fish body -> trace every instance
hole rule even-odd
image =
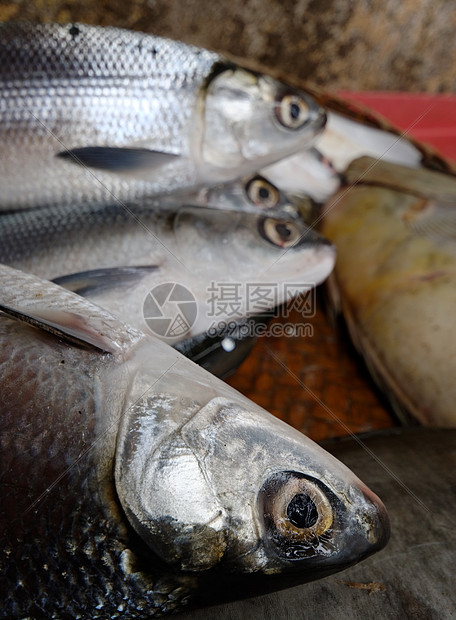
[[[454,385],[455,368],[453,362],[456,342],[453,336],[452,323],[456,285],[456,182],[453,177],[428,170],[419,170],[364,158],[354,162],[346,172],[347,181],[354,184],[343,190],[326,204],[322,232],[337,245],[338,261],[331,287],[334,304],[340,306],[347,320],[351,335],[376,380],[385,391],[397,413],[402,417],[411,415],[423,424],[452,427],[456,425],[453,403],[456,395]]]
[[[311,144],[326,122],[324,111],[310,96],[267,77],[242,68],[212,52],[158,37],[118,29],[80,25],[5,23],[0,26],[0,137],[3,147],[3,160],[0,174],[1,210],[13,210],[45,205],[90,202],[130,201],[179,189],[229,181],[249,173]]]
[[[213,324],[241,318],[255,309],[247,292],[247,287],[262,287],[265,294],[260,310],[269,309],[285,301],[289,295],[307,290],[324,280],[333,268],[335,257],[334,247],[298,219],[288,222],[256,215],[184,206],[176,212],[167,209],[160,211],[143,206],[128,206],[110,205],[49,207],[6,214],[0,217],[0,262],[48,279],[60,278],[59,282],[77,292],[81,292],[119,317],[150,333],[150,323],[146,322],[144,305],[151,291],[160,284],[177,283],[189,289],[197,311],[184,335],[188,337],[207,331]],[[168,343],[180,340],[179,336],[169,338]],[[225,290],[225,303],[220,297]]]
[[[270,590],[291,583],[313,580],[358,561],[385,545],[390,527],[383,505],[349,470],[304,436],[258,407],[166,345],[122,323],[94,304],[56,285],[2,265],[0,273],[1,468],[2,505],[0,509],[1,529],[2,617],[105,618],[148,618],[177,610],[190,603],[199,590],[228,591],[236,579]]]

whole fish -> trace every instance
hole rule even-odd
[[[5,23],[0,26],[0,139],[3,147],[2,166],[0,172],[0,204],[2,210],[13,210],[45,205],[90,202],[130,201],[179,189],[228,181],[250,173],[284,156],[310,146],[325,125],[325,111],[308,95],[266,76],[243,68],[215,53],[158,37],[119,29],[80,25]]]
[[[236,583],[245,585],[253,592],[316,579],[352,564],[384,546],[389,534],[388,516],[379,499],[345,467],[324,450],[164,344],[124,324],[81,297],[35,276],[0,266],[0,368],[1,396],[1,544],[2,618],[147,618],[177,610],[193,601],[198,592],[237,592]]]
[[[423,424],[452,427],[456,426],[454,402],[456,398],[454,353],[456,345],[453,329],[453,315],[456,299],[456,178],[429,170],[417,170],[367,158],[354,161],[346,172],[348,186],[326,204],[322,232],[337,245],[338,259],[331,290],[334,305],[342,309],[354,342],[364,358],[375,379],[385,391],[397,413],[403,417],[411,414]]]
[[[146,206],[111,205],[50,207],[4,214],[0,218],[0,262],[51,279],[66,277],[64,286],[85,294],[120,318],[150,333],[152,324],[159,328],[162,315],[150,294],[157,286],[175,282],[189,290],[187,302],[193,303],[194,315],[188,318],[188,330],[166,334],[168,344],[206,331],[214,324],[239,318],[258,311],[253,293],[262,291],[258,302],[261,311],[270,309],[298,293],[311,288],[325,279],[333,268],[335,257],[334,247],[319,234],[306,227],[301,218],[287,221],[250,214],[183,206],[178,212],[166,210],[159,212]],[[168,300],[158,302],[164,313],[166,307],[172,313]],[[148,312],[160,322],[144,321]]]

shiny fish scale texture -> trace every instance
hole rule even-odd
[[[23,270],[54,278],[66,273],[90,268],[94,263],[98,266],[125,266],[125,257],[132,244],[130,230],[136,234],[135,247],[138,251],[136,255],[139,264],[147,258],[147,262],[152,264],[158,260],[156,247],[158,243],[154,231],[154,224],[162,218],[166,220],[167,214],[161,216],[150,209],[124,208],[117,204],[106,206],[94,206],[87,204],[76,208],[69,206],[58,206],[3,215],[1,230],[3,234],[0,250],[0,262],[11,265],[16,265]],[[61,257],[57,269],[50,273],[44,260],[52,247]],[[109,228],[111,247],[115,247],[115,252],[107,252],[107,246],[101,242],[105,228]],[[89,248],[85,245],[90,235],[98,234],[100,243],[92,242]],[[96,254],[96,259],[89,260]]]
[[[119,146],[136,144],[147,148],[143,141],[153,138],[153,148],[185,157],[188,153],[188,132],[194,122],[194,105],[200,89],[218,55],[185,45],[131,32],[80,26],[55,27],[50,25],[34,26],[22,24],[12,28],[10,24],[0,28],[0,85],[2,89],[0,139],[16,146],[4,159],[3,182],[13,187],[15,183],[23,187],[20,201],[25,204],[37,199],[27,193],[39,178],[44,161],[55,167],[55,153],[92,144]],[[112,195],[128,200],[145,191],[145,181],[138,179],[133,183],[98,170],[93,173],[65,161],[68,177],[68,190],[61,186],[59,175],[49,176],[41,189],[41,202],[70,201],[72,189],[84,182],[87,186],[87,197],[105,201]],[[23,177],[19,157],[31,147],[39,149],[39,158],[28,171],[28,179]],[[12,33],[22,41],[20,47],[12,44]],[[21,76],[20,83],[13,76]],[[60,112],[56,115],[56,101]],[[4,190],[3,201],[8,196]]]
[[[116,29],[79,26],[69,26],[56,29],[54,25],[35,25],[19,24],[14,27],[0,28],[1,37],[0,44],[1,78],[6,86],[13,89],[16,83],[14,77],[21,76],[20,85],[30,98],[43,97],[48,109],[52,103],[50,95],[58,96],[64,95],[75,104],[86,95],[108,97],[115,93],[124,93],[128,100],[133,89],[145,94],[143,105],[147,105],[147,89],[158,88],[164,92],[172,92],[185,86],[190,91],[201,85],[213,65],[219,58],[216,54],[173,41]],[[163,116],[160,132],[173,130],[173,124],[165,121],[170,111],[164,101],[160,111]],[[15,113],[19,112],[13,105],[13,96],[7,97],[2,93],[1,105]],[[11,34],[22,35],[20,46],[12,46]],[[110,112],[115,114],[119,107],[112,105]],[[142,138],[141,127],[136,130],[137,137]],[[72,27],[78,31],[78,35],[71,36]],[[176,75],[176,67],[180,67],[181,73]],[[185,119],[175,117],[181,123]],[[157,113],[154,120],[161,118]],[[178,134],[177,127],[173,133]]]
[[[160,575],[152,578],[148,566],[147,582],[130,561],[131,534],[121,520],[110,473],[112,465],[106,464],[106,481],[100,484],[103,475],[96,463],[105,435],[96,441],[94,374],[100,364],[100,354],[78,349],[76,357],[66,345],[45,334],[40,336],[43,346],[39,348],[30,345],[30,328],[2,317],[0,329],[15,332],[14,345],[7,344],[0,350],[0,371],[10,389],[2,391],[2,422],[1,447],[4,463],[1,478],[5,489],[0,508],[1,553],[0,567],[7,598],[2,601],[1,617],[22,617],[25,612],[32,617],[73,618],[86,617],[85,609],[91,609],[92,618],[114,618],[128,612],[129,617],[150,617],[158,609],[173,609],[187,593],[185,586],[176,591],[176,582],[168,585],[165,578],[157,585]],[[37,366],[36,355],[45,357],[47,363],[40,365],[40,372],[34,376],[29,369]],[[45,532],[45,538],[36,538],[34,532]],[[19,399],[25,405],[19,410],[16,405]],[[69,425],[72,429],[71,435],[64,431]],[[39,593],[48,593],[40,599]]]

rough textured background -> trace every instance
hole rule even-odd
[[[267,66],[278,67],[329,89],[375,90],[400,90],[438,92],[454,92],[456,88],[456,5],[453,0],[338,0],[231,0],[227,3],[206,0],[48,0],[3,0],[0,4],[0,19],[28,19],[38,21],[82,21],[88,23],[119,26],[151,32],[256,60]]]
[[[228,383],[258,404],[303,432],[313,440],[320,441],[325,439],[391,427],[396,421],[384,405],[365,370],[362,362],[353,349],[342,325],[332,326],[323,308],[322,297],[319,293],[316,302],[316,310],[313,317],[302,317],[297,310],[292,310],[288,318],[282,317],[275,319],[274,323],[297,326],[305,323],[307,336],[301,337],[260,337],[250,355],[237,372],[228,378]]]

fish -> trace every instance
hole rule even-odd
[[[114,201],[129,202],[182,189],[227,182],[257,171],[262,167],[296,151],[310,147],[325,125],[325,111],[311,96],[263,74],[244,68],[213,52],[156,36],[116,28],[70,24],[36,24],[11,22],[0,24],[0,139],[4,148],[0,175],[0,209],[8,211],[51,205],[66,205],[84,202],[104,204]]]
[[[211,327],[208,331],[189,338],[182,339],[173,344],[174,348],[190,359],[210,372],[223,379],[235,372],[251,352],[259,336],[258,330],[265,331],[269,317],[264,315],[253,315],[227,325],[223,325],[218,329]]]
[[[396,164],[422,170],[430,169],[454,175],[456,171],[450,162],[441,157],[428,146],[410,138],[406,132],[402,132],[393,127],[383,118],[373,114],[366,108],[358,109],[352,104],[325,94],[315,95],[316,100],[325,108],[327,120],[324,130],[320,134],[311,148],[299,151],[269,165],[261,170],[261,174],[286,194],[308,196],[323,205],[347,183],[343,173],[354,160],[364,157],[369,157]]]
[[[0,265],[1,491],[1,529],[2,617],[102,618],[149,618],[177,611],[198,601],[198,592],[236,593],[236,582],[249,586],[251,592],[278,588],[322,577],[350,565],[383,548],[389,536],[389,520],[382,502],[351,471],[306,437],[262,409],[164,343],[125,324],[91,302],[42,278]]]
[[[152,209],[145,205],[120,206],[116,203],[111,205],[52,206],[0,215],[0,262],[50,280],[58,279],[59,284],[86,296],[135,327],[164,338],[170,344],[208,331],[211,327],[270,309],[291,297],[313,287],[326,278],[334,266],[335,248],[318,233],[308,228],[303,219],[279,220],[267,216],[183,205],[177,211]],[[167,299],[182,294],[183,299]]]
[[[454,382],[456,368],[453,363],[456,341],[453,335],[452,319],[456,298],[456,179],[450,175],[430,170],[418,169],[364,157],[353,162],[346,172],[347,185],[324,207],[321,231],[337,246],[338,260],[332,280],[328,285],[330,302],[335,313],[342,311],[355,346],[361,354],[372,376],[383,391],[393,410],[404,423],[417,422],[427,426],[456,427],[454,401],[456,397]]]
[[[358,474],[379,493],[387,508],[391,524],[391,538],[385,550],[339,574],[294,588],[292,592],[286,590],[248,599],[182,614],[180,620],[230,620],[240,618],[299,618],[303,616],[303,605],[310,609],[312,620],[323,620],[340,617],[361,620],[368,618],[404,618],[449,619],[454,616],[456,597],[452,578],[456,570],[456,534],[452,526],[456,504],[454,489],[454,477],[456,430],[423,428],[397,428],[324,442],[322,446]]]
[[[318,148],[314,147],[286,157],[262,169],[259,173],[271,183],[278,187],[283,194],[288,196],[288,200],[293,202],[293,197],[307,198],[322,204],[341,188],[343,181],[342,175],[335,167],[330,159],[322,154]],[[325,125],[325,135],[328,130]]]
[[[264,214],[277,219],[288,220],[299,219],[299,214],[305,207],[309,210],[314,202],[313,197],[309,195],[299,196],[283,192],[273,183],[261,174],[258,173],[217,185],[206,186],[193,191],[185,190],[181,192],[174,192],[167,196],[161,196],[155,203],[155,208],[159,210],[168,207],[177,211],[182,204],[218,209],[226,211],[237,211],[255,214]],[[148,205],[153,206],[148,199]]]

